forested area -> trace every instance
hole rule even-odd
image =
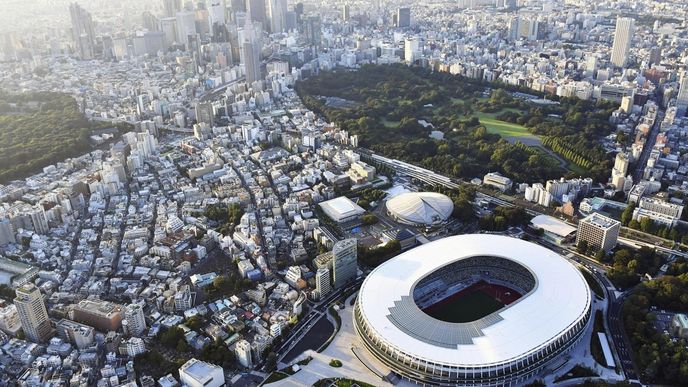
[[[636,357],[637,364],[646,383],[652,383],[678,385],[688,385],[688,352],[686,340],[673,340],[667,335],[661,333],[652,325],[657,318],[650,310],[651,306],[674,312],[688,312],[688,275],[685,271],[681,274],[676,276],[668,275],[639,285],[623,304],[623,318],[626,331],[630,338]]]
[[[61,93],[41,92],[22,94],[5,94],[0,92],[0,183],[5,183],[11,180],[25,177],[30,174],[38,172],[44,167],[88,152],[92,149],[88,138],[93,130],[114,127],[111,123],[89,122],[79,110],[76,101],[70,96]],[[120,129],[128,129],[125,124]]]
[[[497,83],[489,84],[446,73],[432,72],[426,69],[399,65],[378,66],[366,65],[357,71],[341,70],[326,72],[298,83],[296,89],[305,105],[310,109],[339,124],[341,128],[359,136],[361,145],[383,155],[404,160],[453,177],[470,178],[492,171],[498,171],[518,181],[533,182],[559,177],[568,173],[552,157],[519,143],[510,143],[498,134],[488,132],[478,115],[498,114],[499,122],[514,122],[525,127],[532,136],[541,136],[544,145],[559,153],[573,164],[577,164],[598,181],[607,181],[612,159],[596,141],[613,131],[608,119],[615,105],[605,102],[597,103],[575,99],[561,99],[559,104],[538,105],[516,98],[506,90],[515,88]],[[336,97],[357,103],[351,108],[340,108],[329,105],[324,97]],[[432,129],[443,132],[445,141],[429,138]],[[425,120],[434,126],[423,127],[417,120]]]

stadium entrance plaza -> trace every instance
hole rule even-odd
[[[324,351],[320,353],[309,349],[293,360],[291,365],[309,357],[313,359],[293,375],[279,381],[264,385],[270,387],[312,386],[317,381],[328,378],[342,378],[353,379],[376,386],[388,386],[417,387],[418,385],[398,378],[394,379],[394,384],[382,380],[382,375],[391,375],[391,370],[376,359],[365,349],[353,326],[353,306],[349,304],[356,294],[348,298],[344,304],[345,308],[339,311],[342,324],[334,339]],[[570,379],[554,384],[554,380],[565,374],[573,367],[578,364],[592,369],[598,374],[600,379],[609,380],[623,380],[622,376],[618,374],[613,370],[600,365],[595,361],[590,353],[590,341],[592,333],[592,318],[589,326],[579,344],[570,352],[550,362],[537,379],[543,379],[546,385],[555,385],[562,386],[579,384],[581,379]],[[594,299],[592,315],[599,309],[604,310],[606,302]],[[333,358],[342,361],[342,367],[332,367],[328,364]],[[288,364],[280,364],[278,368],[283,369]]]

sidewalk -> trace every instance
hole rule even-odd
[[[342,322],[342,326],[329,346],[321,353],[310,350],[306,351],[293,361],[297,362],[311,356],[312,360],[295,374],[284,379],[264,386],[271,387],[311,386],[321,379],[338,377],[358,380],[376,386],[393,386],[382,380],[381,375],[389,374],[389,369],[387,369],[378,362],[370,358],[355,332],[353,325],[353,307],[349,303],[356,293],[346,300],[344,309],[339,311]],[[342,361],[342,367],[336,368],[328,364],[333,358]],[[333,319],[328,313],[328,319]]]

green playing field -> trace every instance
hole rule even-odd
[[[425,312],[430,316],[443,321],[455,323],[463,323],[477,320],[502,308],[504,304],[496,300],[488,294],[480,290],[477,290],[461,296],[440,305],[434,306]]]

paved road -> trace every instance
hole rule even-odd
[[[324,300],[312,305],[307,315],[303,316],[295,326],[283,343],[275,350],[277,356],[278,362],[282,361],[286,356],[296,346],[298,342],[302,340],[317,323],[322,318],[326,318],[326,314],[329,307],[335,303],[342,295],[361,285],[365,277],[361,277],[344,288],[335,291],[328,295]]]
[[[621,316],[621,312],[624,295],[617,298],[614,292],[608,292],[609,300],[607,312],[607,319],[614,346],[621,362],[620,365],[627,380],[638,380],[638,372],[634,362],[630,342],[623,328],[623,321]],[[603,276],[597,276],[604,281],[609,281]]]
[[[660,129],[661,123],[664,117],[664,112],[660,110],[657,115],[656,120],[649,133],[648,134],[647,140],[644,146],[638,161],[636,170],[634,176],[634,180],[636,183],[641,181],[645,167],[646,167],[650,154],[656,142],[656,138],[658,133]]]

